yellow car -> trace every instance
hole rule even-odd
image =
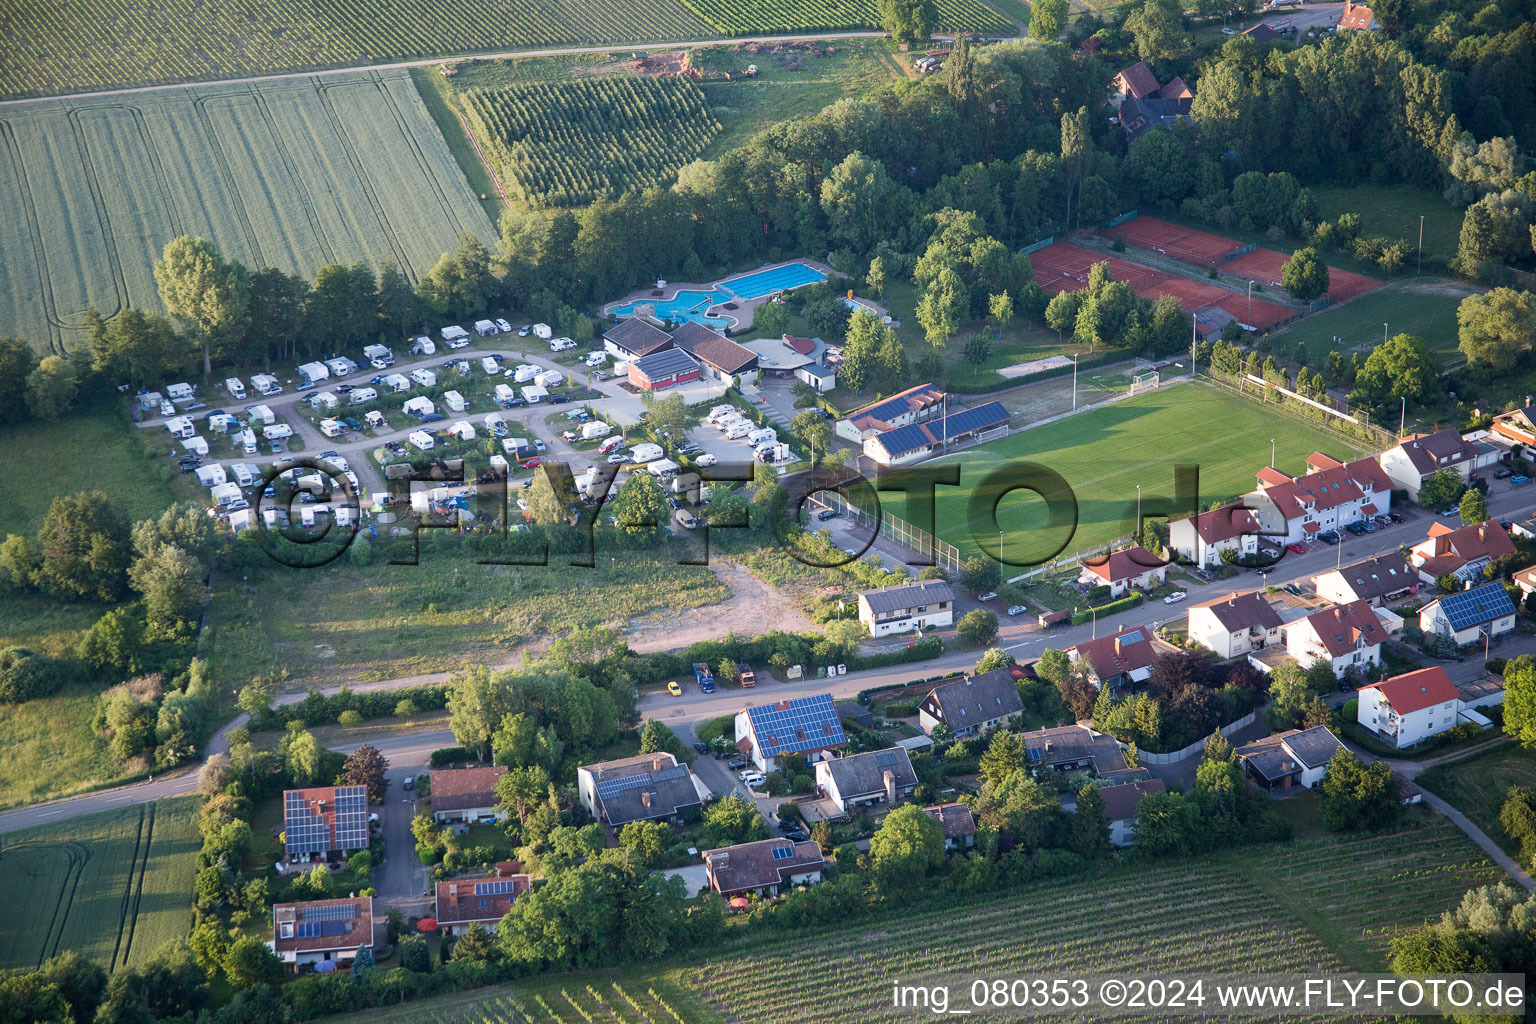
[[[683,692],[681,686],[675,681],[667,683],[667,690],[669,694],[675,697],[681,696]]]

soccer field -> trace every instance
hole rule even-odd
[[[985,548],[996,551],[998,529],[1005,530],[1005,553],[1017,572],[1061,544],[1063,556],[1096,547],[1133,531],[1140,484],[1144,515],[1155,511],[1160,500],[1172,508],[1175,465],[1196,465],[1199,469],[1198,507],[1240,495],[1254,487],[1256,472],[1269,463],[1272,437],[1279,469],[1303,473],[1305,458],[1318,449],[1341,458],[1358,454],[1360,449],[1331,432],[1292,419],[1254,401],[1202,384],[1168,385],[1105,407],[1011,435],[925,466],[958,464],[961,468],[959,487],[937,487],[936,522],[938,537],[960,549],[962,559]],[[993,499],[978,485],[999,466],[1037,462],[1063,477],[1077,499],[1075,522],[1049,521],[1045,499],[1018,489],[996,503],[996,524],[992,516]],[[910,522],[915,520],[900,493],[881,497],[890,512]]]
[[[167,242],[183,233],[210,238],[228,256],[253,269],[272,267],[309,277],[324,264],[364,261],[378,268],[394,263],[413,281],[468,232],[490,243],[497,236],[405,71],[168,90],[122,98],[59,99],[5,108],[0,114],[0,190],[10,202],[0,221],[0,334],[25,338],[40,350],[60,350],[66,341],[81,341],[84,312],[92,306],[109,318],[126,306],[160,309],[152,266]]]
[[[0,900],[12,922],[27,922],[26,926],[0,929],[0,969],[36,967],[42,960],[70,948],[108,968],[144,962],[159,946],[185,936],[191,927],[193,878],[200,841],[197,826],[198,798],[186,797],[126,808],[0,836]]]

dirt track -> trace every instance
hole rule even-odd
[[[801,612],[799,594],[793,590],[775,588],[759,579],[737,562],[712,557],[711,569],[733,594],[728,600],[711,606],[685,611],[659,610],[629,622],[626,638],[631,650],[643,653],[684,648],[697,641],[721,638],[734,631],[748,636],[774,631],[797,632],[812,629],[814,624]]]

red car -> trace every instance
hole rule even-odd
[[[1291,543],[1286,545],[1288,551],[1294,554],[1302,555],[1306,553],[1306,548],[1297,543]]]
[[[530,469],[537,468],[541,465],[539,457],[534,457],[526,460],[522,463],[523,467]]]

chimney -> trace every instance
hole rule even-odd
[[[1229,607],[1235,606],[1236,591],[1229,596]]]
[[[883,773],[882,780],[887,806],[895,806],[896,802],[896,793],[894,773],[890,769],[886,769]]]
[[[1115,651],[1118,656],[1121,652],[1122,648],[1122,638],[1118,635],[1116,635],[1114,643]]]
[[[652,806],[652,795],[650,791],[646,791],[641,794],[642,807],[649,808]]]
[[[1294,763],[1288,759],[1284,759],[1282,762],[1282,770],[1287,772],[1292,770],[1294,767]]]

